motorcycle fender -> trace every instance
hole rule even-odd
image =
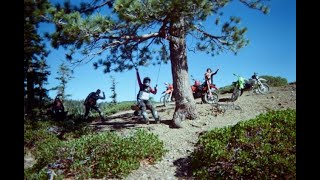
[[[191,86],[192,92],[195,93],[196,89],[196,87],[195,86]]]
[[[259,78],[260,81],[267,81],[267,80],[263,78]]]
[[[212,89],[218,90],[218,89],[215,85],[211,84],[210,87]]]

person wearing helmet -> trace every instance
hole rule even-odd
[[[104,117],[102,115],[101,111],[100,111],[98,106],[96,104],[97,100],[100,99],[105,99],[105,94],[103,91],[103,96],[100,96],[101,89],[97,89],[96,92],[91,92],[86,98],[84,102],[85,109],[85,113],[84,117],[87,118],[90,110],[93,109],[98,112],[101,119],[104,120]]]
[[[255,72],[254,73],[251,78],[253,79],[257,79],[258,74]]]
[[[154,89],[150,87],[151,80],[149,77],[145,77],[142,82],[138,71],[138,69],[136,66],[136,73],[138,82],[140,89],[137,95],[137,100],[139,108],[142,112],[142,114],[143,118],[147,125],[148,123],[149,125],[149,119],[145,109],[147,109],[151,110],[153,118],[154,118],[157,124],[160,123],[160,119],[158,113],[154,107],[149,99],[150,99],[150,93],[156,94],[157,92],[157,84],[154,88]]]

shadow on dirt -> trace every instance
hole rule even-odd
[[[132,113],[126,113],[128,114],[124,114],[116,116],[109,117],[104,121],[99,121],[95,123],[92,124],[96,129],[97,130],[105,128],[106,126],[110,128],[112,132],[114,130],[118,130],[134,128],[148,127],[148,124],[147,126],[142,118],[142,117],[137,116],[133,116]],[[161,120],[160,124],[159,125],[163,124],[167,125],[171,128],[175,128],[174,127],[172,123],[172,120]],[[151,118],[150,117],[149,124],[149,125],[153,125],[153,124],[157,125],[156,121],[155,121]],[[110,121],[116,119],[122,119],[122,121],[120,122],[115,121],[111,122]]]
[[[174,161],[173,163],[177,168],[175,174],[175,176],[179,179],[192,179],[191,159],[189,155],[188,157],[184,158],[180,158]]]
[[[232,102],[231,99],[232,98],[223,98],[219,99],[219,102]]]

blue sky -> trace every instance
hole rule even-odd
[[[270,0],[270,13],[265,15],[258,11],[250,9],[235,1],[226,6],[224,11],[224,17],[231,15],[241,17],[241,26],[245,26],[249,29],[245,37],[250,40],[249,45],[240,50],[237,56],[230,52],[221,54],[213,57],[201,52],[187,52],[189,69],[189,77],[192,75],[197,79],[203,80],[205,71],[209,66],[214,71],[219,68],[218,74],[214,76],[214,81],[218,88],[231,84],[235,79],[232,73],[236,73],[248,79],[255,71],[260,75],[280,76],[286,78],[289,82],[296,81],[296,0]],[[101,101],[110,102],[111,88],[111,75],[115,77],[117,83],[116,88],[118,101],[122,101],[135,100],[138,87],[135,74],[135,70],[126,71],[119,73],[114,73],[104,74],[102,69],[94,70],[92,62],[78,67],[74,70],[73,78],[67,83],[66,93],[72,95],[70,99],[80,100],[85,98],[90,92],[94,91],[98,88],[105,92],[106,99]],[[139,71],[142,78],[148,75],[151,79],[151,86],[158,84],[158,94],[153,96],[155,100],[159,100],[161,93],[165,89],[164,82],[172,82],[171,67],[170,63],[166,64],[162,63],[161,65],[145,67],[139,67]],[[50,67],[51,75],[49,76],[47,88],[55,87],[59,81],[56,80],[58,67],[65,59],[65,51],[61,48],[58,50],[52,49],[48,43],[50,51],[47,61]],[[214,28],[212,18],[209,18],[204,24],[207,29]],[[51,25],[42,25],[40,31],[41,32],[53,30]],[[53,98],[57,92],[51,90],[48,95]],[[189,39],[187,45],[193,43]],[[190,77],[190,85],[193,83]],[[159,78],[157,83],[158,72]]]

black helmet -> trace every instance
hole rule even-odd
[[[143,79],[143,83],[145,86],[149,86],[151,81],[152,80],[148,77],[146,77]]]
[[[98,90],[97,88],[96,93],[100,94],[101,90],[99,88]]]
[[[257,73],[255,71],[251,78],[254,79],[258,78],[257,77]]]
[[[210,71],[212,72],[211,68],[207,68],[207,71],[211,70]]]

